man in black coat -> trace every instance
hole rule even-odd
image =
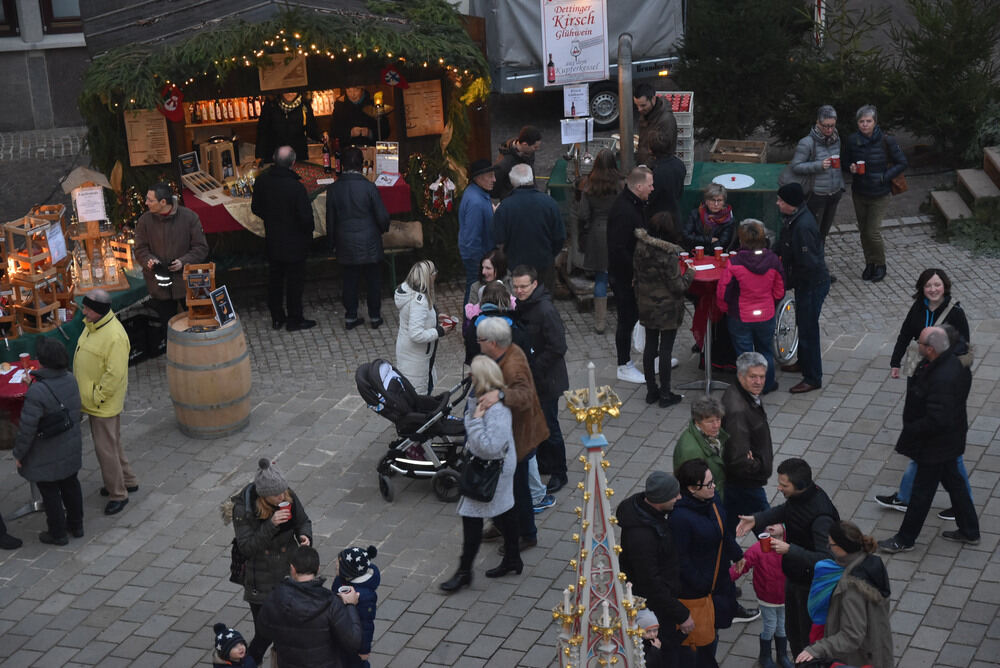
[[[785,524],[785,542],[772,538],[772,549],[782,556],[782,570],[786,577],[785,588],[786,632],[793,656],[797,656],[809,643],[809,634],[812,623],[807,606],[815,563],[823,559],[833,558],[828,545],[830,527],[840,520],[839,513],[826,493],[813,482],[811,469],[807,462],[799,458],[788,458],[778,466],[778,488],[786,500],[783,504],[755,514],[741,516],[736,535],[742,537],[752,530],[759,531],[772,524]],[[784,653],[779,645],[779,655]]]
[[[311,547],[302,546],[290,556],[290,575],[272,591],[259,613],[256,624],[258,633],[272,641],[276,651],[278,668],[339,668],[344,666],[344,656],[356,656],[360,647],[362,634],[361,623],[356,606],[359,599],[359,592],[335,593],[325,586],[325,579],[317,576],[320,564],[318,552]]]
[[[299,175],[292,168],[296,159],[296,152],[288,145],[279,147],[275,153],[275,163],[256,180],[251,205],[253,213],[263,219],[265,230],[265,246],[269,263],[268,302],[274,330],[286,326],[288,331],[307,329],[316,325],[316,321],[304,318],[302,301],[305,279],[305,263],[314,227],[313,214],[309,197]]]
[[[653,162],[650,166],[653,172],[653,191],[648,200],[647,212],[650,217],[660,212],[669,213],[678,229],[682,220],[680,207],[686,175],[686,167],[683,161],[675,155],[675,141],[669,141],[665,134],[656,131],[648,140]]]
[[[803,380],[788,391],[792,393],[803,393],[818,389],[822,386],[822,367],[819,320],[823,302],[830,289],[830,278],[826,267],[823,240],[814,216],[805,204],[805,195],[800,183],[789,183],[778,189],[777,205],[784,221],[776,251],[780,255],[785,272],[785,286],[794,290],[795,296],[796,324],[798,328],[799,342],[796,363],[781,366],[782,370],[788,372],[801,372]]]
[[[541,406],[549,431],[549,437],[538,446],[538,462],[540,471],[551,474],[546,493],[553,494],[558,491],[568,482],[565,445],[558,418],[558,400],[569,385],[565,356],[567,349],[564,326],[548,290],[538,283],[538,275],[534,267],[519,264],[512,272],[513,293],[517,299],[516,316],[518,324],[527,332],[530,346],[525,352],[527,356]]]
[[[680,587],[679,576],[679,562],[670,528],[666,516],[681,497],[679,484],[672,474],[655,470],[646,480],[645,491],[628,497],[615,509],[621,532],[621,552],[619,556],[620,567],[633,587],[633,593],[646,599],[646,607],[655,614],[659,623],[663,654],[674,659],[667,665],[675,665],[677,651],[685,635],[694,629],[694,621],[688,610],[677,598]]]
[[[633,257],[636,245],[635,229],[645,227],[644,209],[653,189],[653,172],[648,168],[641,165],[632,170],[626,179],[626,187],[613,204],[609,211],[607,224],[608,268],[610,283],[615,295],[618,312],[618,322],[615,336],[617,355],[617,379],[638,384],[645,384],[645,376],[642,371],[636,368],[631,360],[631,333],[639,317],[633,285]]]
[[[903,426],[895,450],[913,459],[917,466],[910,500],[902,524],[894,537],[879,542],[879,547],[889,553],[912,550],[928,513],[939,483],[945,486],[956,514],[957,531],[944,531],[941,537],[973,546],[980,542],[980,529],[974,506],[967,484],[958,467],[958,459],[964,452],[968,426],[966,404],[972,382],[971,371],[962,365],[951,349],[946,331],[940,327],[923,328],[917,343],[924,358],[908,381],[903,413]]]
[[[381,310],[381,279],[380,262],[383,257],[382,234],[389,230],[389,215],[374,184],[361,174],[364,159],[361,150],[349,147],[342,155],[343,175],[327,188],[326,229],[329,248],[344,269],[342,301],[345,309],[345,328],[350,330],[365,322],[358,315],[358,287],[361,274],[365,275],[370,328],[375,329],[382,325]]]
[[[561,210],[551,196],[535,188],[532,170],[527,164],[517,164],[510,171],[510,179],[515,188],[512,194],[501,202],[493,216],[493,231],[495,243],[503,248],[509,266],[527,265],[535,268],[542,284],[551,291],[555,286],[555,259],[563,249],[566,237],[566,231]]]

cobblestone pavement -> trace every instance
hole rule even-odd
[[[376,544],[382,576],[373,666],[553,666],[555,635],[550,615],[571,575],[567,568],[581,493],[571,488],[581,477],[581,430],[566,411],[561,416],[570,458],[570,486],[558,494],[558,504],[538,516],[540,545],[524,553],[525,574],[491,581],[481,575],[499,559],[490,543],[480,551],[473,586],[447,598],[436,587],[456,567],[462,534],[454,506],[437,501],[428,483],[395,478],[396,502],[386,504],[378,494],[374,467],[393,434],[389,423],[364,408],[352,381],[356,365],[379,356],[393,358],[397,316],[390,299],[383,300],[384,327],[344,332],[336,282],[311,283],[306,294],[307,312],[321,324],[300,334],[271,331],[261,290],[243,289],[233,295],[251,346],[254,377],[252,425],[244,432],[214,441],[191,440],[178,432],[167,390],[163,358],[132,367],[122,430],[141,485],[122,514],[104,517],[100,477],[89,436],[84,443],[85,536],[60,549],[37,542],[45,518],[39,513],[9,522],[10,532],[26,540],[21,550],[0,553],[0,666],[206,665],[212,641],[211,624],[220,620],[251,634],[250,614],[240,589],[227,581],[231,528],[220,521],[219,504],[251,478],[257,457],[275,458],[309,511],[326,574],[343,546]],[[793,396],[784,391],[799,378],[778,374],[783,389],[765,398],[778,458],[805,456],[843,514],[880,539],[893,534],[903,515],[877,507],[871,495],[893,491],[906,462],[892,450],[899,428],[904,382],[887,378],[888,356],[900,321],[909,306],[915,275],[925,266],[946,266],[971,321],[976,355],[966,462],[983,533],[981,545],[965,548],[937,536],[951,525],[931,513],[914,551],[885,558],[892,581],[893,638],[899,666],[993,666],[1000,655],[1000,555],[1000,458],[991,446],[1000,427],[1000,304],[994,287],[1000,260],[979,258],[935,240],[932,227],[916,220],[916,207],[893,214],[915,218],[886,231],[890,275],[880,285],[861,282],[857,233],[845,230],[830,237],[827,256],[839,280],[827,298],[822,317],[825,381],[823,391]],[[595,361],[599,383],[612,383],[624,400],[621,418],[607,422],[609,478],[617,502],[639,488],[650,470],[670,468],[672,445],[689,417],[689,400],[667,410],[644,405],[642,389],[615,381],[612,334],[594,334],[589,315],[558,302],[567,330],[571,387],[585,386],[585,362]],[[718,655],[722,666],[750,666],[757,654],[758,621],[722,631]],[[7,454],[0,472],[0,509],[7,518],[29,493]],[[444,339],[437,360],[442,387],[456,382],[461,374],[460,340],[454,335]],[[687,329],[678,335],[676,384],[699,377]],[[445,312],[458,313],[462,294],[457,285],[442,285],[439,300]],[[946,496],[939,492],[934,508],[946,507]]]

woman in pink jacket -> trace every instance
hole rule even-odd
[[[746,219],[740,223],[738,233],[741,249],[731,257],[718,283],[716,296],[719,309],[729,315],[728,324],[731,340],[737,356],[741,353],[755,351],[761,353],[768,363],[764,394],[776,390],[773,338],[775,325],[775,305],[785,294],[782,265],[779,257],[767,248],[767,238],[763,223],[755,219]]]

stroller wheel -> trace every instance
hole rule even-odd
[[[392,476],[396,473],[390,466],[395,460],[395,451],[391,451],[382,457],[376,470],[380,476]]]
[[[394,490],[388,476],[379,474],[379,491],[381,495],[386,501],[391,503],[394,499]]]
[[[448,468],[439,471],[432,477],[432,484],[434,492],[441,501],[448,502],[452,502],[457,501],[460,495],[459,484],[459,474],[452,469]]]

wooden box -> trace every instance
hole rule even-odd
[[[203,264],[191,264],[184,266],[183,275],[186,287],[186,304],[189,310],[188,315],[188,326],[217,327],[218,323],[210,294],[216,288],[215,279],[215,264],[210,262]]]
[[[734,140],[716,139],[710,148],[711,161],[716,162],[751,163],[766,163],[767,141]]]

